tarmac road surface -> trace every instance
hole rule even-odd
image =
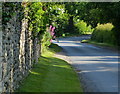
[[[118,92],[118,52],[114,50],[109,49],[97,46],[95,46],[91,44],[84,43],[80,43],[81,40],[85,39],[89,39],[90,37],[90,35],[87,36],[86,35],[79,37],[75,37],[61,38],[59,39],[59,43],[55,42],[56,43],[63,48],[64,51],[71,61],[72,66],[74,67],[78,74],[81,81],[83,85],[85,93],[86,92]]]

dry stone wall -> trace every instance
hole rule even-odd
[[[0,92],[2,92],[2,19],[1,21],[2,15],[2,3],[0,3]]]
[[[26,10],[23,11],[26,12],[24,16],[25,16],[21,21],[19,15],[19,13],[22,11],[16,10],[15,11],[15,15],[11,17],[11,18],[7,24],[3,26],[2,27],[2,31],[0,27],[0,92],[14,92],[19,86],[22,81],[29,73],[29,71],[32,67],[35,61],[37,62],[40,55],[40,44],[38,44],[38,39],[32,37],[32,31],[29,30],[28,25],[28,19],[25,17],[28,15]]]

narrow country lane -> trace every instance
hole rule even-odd
[[[79,76],[81,80],[84,85],[85,86],[83,86],[86,92],[118,92],[118,55],[117,51],[114,51],[106,48],[94,46],[94,45],[84,43],[80,43],[81,40],[86,39],[91,37],[89,36],[82,36],[80,37],[74,37],[64,38],[60,38],[59,43],[58,42],[57,44],[63,48],[67,56],[69,56],[69,58],[71,62],[72,65],[78,73]],[[56,43],[55,41],[54,42]]]

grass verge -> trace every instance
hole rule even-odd
[[[71,33],[73,34],[69,33],[65,33],[67,34],[63,34],[63,35],[58,38],[60,38],[73,37],[79,37],[83,35],[91,35],[91,33],[84,34],[74,33],[76,34]]]
[[[89,39],[90,40],[82,40],[81,43],[88,43],[100,46],[114,48],[112,49],[120,50],[119,47],[120,49],[120,47],[112,44],[105,43],[101,43],[94,41],[93,41]]]
[[[65,61],[51,56],[56,52],[57,52],[61,50],[62,49],[55,44],[52,44],[49,49],[49,50],[50,51],[46,50],[46,53],[43,54],[39,60],[39,61],[30,72],[29,76],[23,81],[23,83],[17,91],[18,92],[82,92],[82,91],[78,77],[74,70],[73,71],[72,67]]]

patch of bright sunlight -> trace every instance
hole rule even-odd
[[[52,65],[52,66],[64,68],[70,69],[71,68],[67,66],[57,65]]]
[[[31,71],[30,72],[31,74],[40,75],[42,74],[37,72]]]

